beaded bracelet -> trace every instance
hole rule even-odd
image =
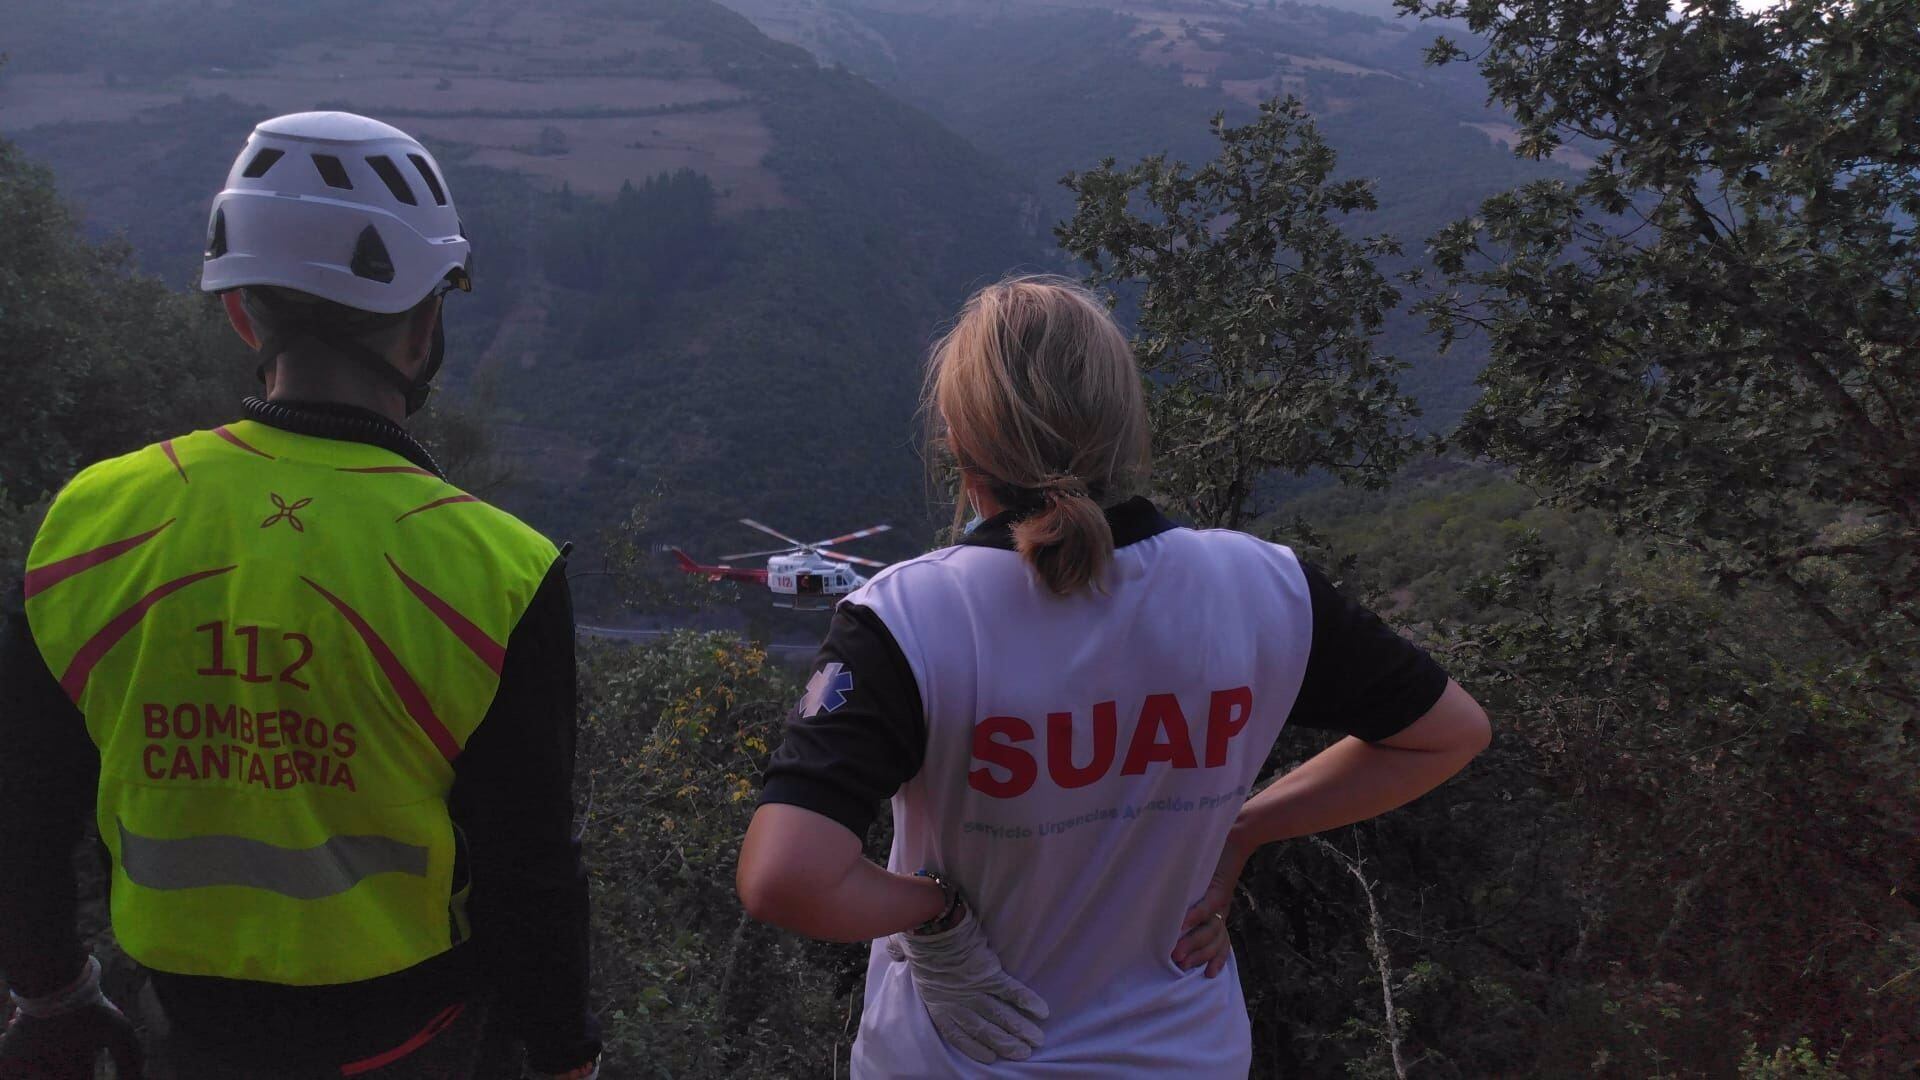
[[[922,868],[913,875],[931,881],[941,889],[945,900],[945,906],[939,914],[914,928],[910,933],[915,936],[925,936],[951,929],[956,919],[956,912],[962,908],[963,900],[960,891],[937,872]]]

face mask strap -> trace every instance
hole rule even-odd
[[[436,316],[429,355],[418,379],[413,381],[403,392],[406,400],[406,415],[411,416],[423,409],[433,393],[432,382],[440,370],[444,360],[445,345],[443,308]]]

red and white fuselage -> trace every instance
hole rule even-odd
[[[880,568],[885,563],[828,550],[833,545],[888,531],[891,527],[883,524],[808,545],[750,519],[742,519],[742,523],[789,543],[788,548],[726,556],[730,560],[769,555],[765,569],[732,566],[728,561],[710,565],[700,564],[678,548],[673,550],[682,571],[716,582],[727,580],[763,584],[769,589],[776,607],[804,610],[824,610],[866,583],[867,578],[853,569],[852,563]]]

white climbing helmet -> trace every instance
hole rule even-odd
[[[245,286],[280,286],[366,312],[397,315],[448,285],[468,290],[469,245],[437,161],[418,141],[398,129],[368,117],[342,112],[303,112],[260,122],[234,163],[210,216],[201,290],[219,292]]]

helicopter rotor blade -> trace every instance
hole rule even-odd
[[[892,526],[883,524],[862,529],[839,536],[816,542],[810,546],[816,549],[828,547],[838,544],[847,542],[890,531]]]
[[[862,557],[852,556],[829,550],[815,548],[815,552],[823,557],[834,560],[879,569],[883,569],[890,564],[879,561]]]
[[[740,523],[754,529],[775,537],[796,548],[802,548],[809,547],[805,543],[752,519],[741,518]]]
[[[801,548],[790,547],[785,548],[724,555],[720,557],[722,561],[727,561],[785,554],[801,550]]]

